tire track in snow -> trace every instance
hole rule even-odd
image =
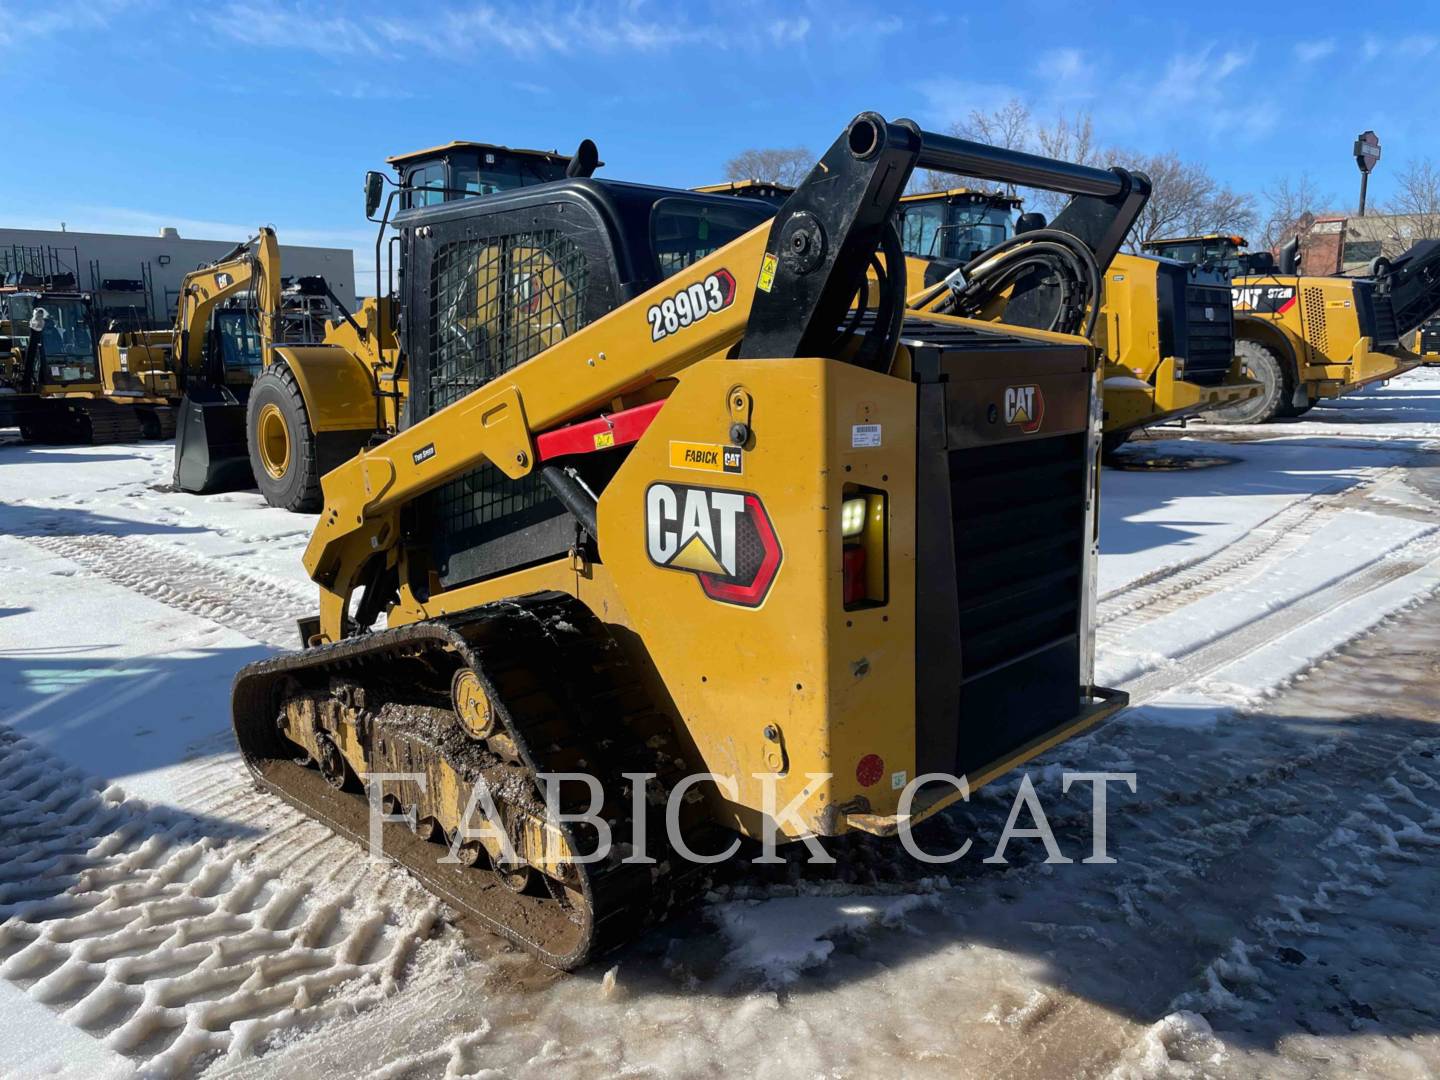
[[[1407,472],[1406,466],[1392,466],[1340,491],[1316,493],[1271,515],[1244,535],[1214,553],[1155,570],[1100,597],[1096,628],[1106,628],[1118,622],[1117,633],[1195,600],[1223,590],[1230,584],[1229,578],[1243,571],[1258,572],[1258,568],[1294,549],[1289,538],[1309,536],[1319,523],[1316,517],[1340,498],[1375,488]]]
[[[1230,587],[1238,576],[1253,577],[1268,564],[1298,549],[1315,531],[1325,504],[1304,502],[1281,511],[1234,542],[1196,562],[1169,569],[1157,577],[1149,576],[1114,593],[1100,603],[1097,621],[1097,634],[1115,638],[1182,606]]]
[[[189,1075],[218,1055],[240,1060],[276,1036],[370,1007],[398,990],[439,917],[439,904],[414,885],[402,903],[380,903],[395,883],[376,879],[366,894],[322,889],[251,856],[264,848],[264,838],[247,837],[243,827],[128,798],[116,786],[104,787],[19,735],[0,728],[0,932],[0,974],[151,1076]]]
[[[289,649],[297,645],[296,618],[306,611],[306,602],[298,594],[263,578],[221,566],[216,562],[172,549],[162,549],[136,539],[105,534],[65,535],[21,535],[23,541],[80,566],[88,573],[114,583],[157,602],[239,632],[263,644]]]
[[[1141,705],[1170,690],[1199,680],[1242,658],[1283,635],[1292,632],[1347,603],[1426,566],[1440,555],[1440,534],[1431,529],[1379,559],[1357,568],[1342,579],[1325,583],[1219,637],[1173,658],[1173,662],[1147,671],[1121,685],[1130,693],[1132,705]],[[1310,666],[1322,659],[1316,657]]]
[[[0,728],[0,861],[0,974],[153,1075],[186,1075],[219,1054],[241,1059],[275,1035],[363,1009],[392,993],[440,915],[439,903],[388,867],[376,873],[356,846],[253,788],[234,753],[199,766],[177,781],[176,796],[189,812],[147,806],[68,769],[35,744]],[[294,647],[294,619],[305,603],[287,589],[199,558],[109,534],[25,536],[26,542],[142,596],[276,647]],[[172,966],[147,966],[135,957],[155,953],[171,956]]]

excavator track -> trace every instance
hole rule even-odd
[[[134,407],[139,409],[144,438],[163,441],[172,439],[175,435],[177,424],[175,410],[167,405],[144,405]]]
[[[27,440],[42,443],[87,443],[93,445],[141,441],[143,428],[135,407],[95,398],[49,398],[30,403],[21,418],[22,432]]]
[[[236,676],[232,700],[236,737],[247,765],[259,784],[357,843],[369,844],[371,796],[388,812],[413,814],[412,825],[384,825],[384,852],[455,909],[464,928],[484,927],[531,951],[549,966],[570,970],[610,951],[690,902],[704,884],[701,865],[671,855],[663,819],[670,788],[687,770],[672,746],[672,723],[655,711],[622,651],[600,620],[573,596],[552,592],[535,594],[250,664]],[[528,868],[501,865],[476,841],[461,845],[455,822],[470,821],[474,830],[474,784],[483,780],[505,831],[524,855],[554,850],[533,842],[538,833],[563,836],[563,849],[582,858],[596,849],[596,827],[586,821],[543,825],[545,803],[540,774],[586,773],[598,779],[614,845],[604,860],[588,862],[534,858]],[[451,685],[469,669],[490,705],[483,738],[455,712]],[[653,773],[643,795],[646,862],[631,861],[635,805],[627,773]],[[588,810],[590,791],[559,787],[562,815]],[[714,826],[701,825],[684,835],[693,850],[713,850],[720,837]],[[426,775],[424,788],[414,779],[377,779],[368,796],[360,774],[403,773]],[[461,861],[440,862],[454,847]]]

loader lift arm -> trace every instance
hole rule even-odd
[[[305,553],[305,568],[322,589],[316,642],[337,642],[351,632],[348,603],[354,590],[380,577],[401,535],[400,511],[406,504],[488,461],[514,481],[537,467],[534,435],[597,413],[613,402],[703,359],[739,347],[739,356],[839,356],[844,336],[840,331],[878,250],[889,251],[896,205],[915,167],[1045,187],[1076,196],[1054,223],[1091,247],[1102,270],[1115,254],[1148,196],[1149,183],[1122,170],[1101,170],[923,132],[911,121],[887,122],[876,113],[863,113],[852,121],[769,225],[756,228],[449,406],[324,476],[325,508]],[[727,275],[735,295],[727,305],[680,332],[653,339],[645,312],[687,283]],[[891,270],[857,362],[884,369],[891,361],[905,309],[904,262],[895,243]]]

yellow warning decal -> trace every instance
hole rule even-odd
[[[670,441],[670,467],[675,468],[738,475],[743,473],[743,451],[741,447],[716,444]]]
[[[605,431],[607,432],[597,433],[593,437],[594,448],[598,450],[613,447],[615,444],[615,439],[613,431]]]
[[[767,252],[763,257],[757,287],[761,291],[768,293],[772,290],[778,263],[776,256]]]

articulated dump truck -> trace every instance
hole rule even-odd
[[[1262,423],[1279,417],[1304,415],[1318,400],[1346,395],[1372,383],[1392,378],[1424,361],[1405,344],[1440,308],[1440,241],[1422,240],[1393,260],[1378,260],[1370,276],[1310,275],[1299,273],[1293,243],[1281,252],[1279,262],[1268,252],[1245,252],[1245,238],[1211,234],[1150,242],[1145,249],[1163,256],[1228,272],[1235,313],[1236,354],[1247,374],[1263,386],[1260,396],[1216,410],[1214,418],[1225,422]]]
[[[384,825],[385,850],[452,906],[561,969],[583,965],[681,907],[702,887],[706,867],[690,856],[725,857],[740,836],[812,840],[856,831],[889,837],[960,799],[954,776],[977,788],[1115,712],[1125,695],[1093,684],[1093,659],[1102,357],[1085,333],[1103,276],[1150,192],[1145,178],[989,147],[865,113],[855,118],[783,205],[578,176],[398,211],[400,347],[411,378],[406,425],[324,476],[323,508],[304,563],[319,587],[319,612],[301,622],[302,649],[244,667],[233,685],[234,726],[243,758],[260,785],[360,843],[369,835],[372,807],[410,823]],[[911,311],[896,208],[915,167],[1050,188],[1073,196],[1024,274],[965,292],[952,315]]]

